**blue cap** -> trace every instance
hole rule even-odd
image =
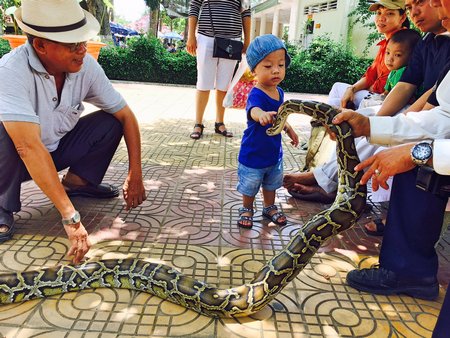
[[[250,44],[246,52],[246,57],[250,70],[253,71],[256,66],[268,55],[273,52],[280,49],[284,49],[286,53],[286,68],[290,65],[291,59],[284,44],[282,40],[275,36],[271,34],[268,34],[256,37]]]

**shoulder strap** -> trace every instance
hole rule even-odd
[[[215,33],[213,22],[211,9],[210,4],[210,0],[207,0],[207,2],[209,13],[211,25],[213,33],[214,38],[216,34]]]

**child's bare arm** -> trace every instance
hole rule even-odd
[[[255,107],[251,109],[250,113],[253,120],[260,123],[263,127],[264,126],[268,124],[273,123],[273,118],[277,113],[278,112],[274,111],[267,112],[258,107]]]
[[[284,129],[284,130],[291,140],[291,144],[295,147],[297,147],[299,143],[299,139],[297,134],[293,128],[286,122]]]

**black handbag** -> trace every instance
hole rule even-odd
[[[213,57],[234,60],[240,61],[242,58],[243,43],[240,41],[225,38],[217,37],[216,36],[213,23],[211,9],[209,0],[207,2],[209,11],[210,19],[214,37]]]
[[[214,37],[213,57],[235,60],[241,61],[242,56],[243,42],[219,37]]]

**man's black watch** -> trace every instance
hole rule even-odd
[[[433,151],[432,144],[428,142],[420,142],[416,144],[415,144],[411,150],[411,158],[412,160],[415,164],[420,166],[426,164],[433,154]]]
[[[80,215],[78,211],[74,211],[76,212],[69,218],[63,218],[62,220],[62,224],[65,225],[74,225],[80,222],[81,220],[81,219]]]

